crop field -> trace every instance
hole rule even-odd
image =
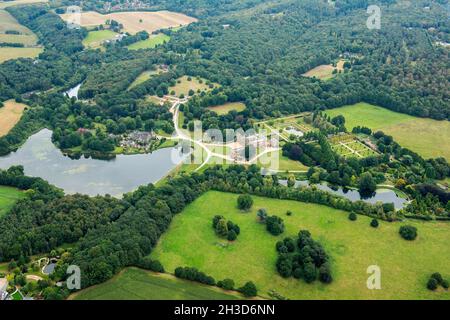
[[[450,299],[450,291],[441,291],[431,292],[426,287],[426,283],[431,273],[440,271],[447,280],[450,276],[450,252],[448,246],[450,238],[450,223],[414,221],[391,223],[380,221],[380,226],[376,229],[369,226],[371,218],[359,215],[357,221],[350,221],[346,212],[319,205],[300,202],[265,198],[252,196],[254,203],[250,212],[244,213],[237,209],[236,202],[238,195],[234,194],[210,191],[200,197],[174,218],[168,230],[161,238],[151,257],[159,259],[167,271],[172,272],[179,266],[188,266],[195,267],[219,280],[229,277],[233,279],[238,286],[250,280],[254,281],[259,290],[259,296],[268,297],[268,290],[274,290],[285,297],[293,299]],[[296,235],[300,229],[307,229],[312,233],[312,237],[320,242],[331,257],[332,273],[334,281],[328,285],[317,282],[310,284],[293,278],[285,279],[277,274],[275,266],[277,255],[275,248],[276,242],[285,237]],[[230,243],[217,237],[211,225],[212,218],[216,215],[222,215],[240,226],[241,232],[236,242]],[[258,222],[256,211],[260,208],[266,208],[270,216],[274,214],[284,219],[286,231],[278,237],[273,236],[267,232],[264,225]],[[378,265],[382,271],[381,290],[369,290],[366,285],[368,275],[367,268],[372,265]],[[406,223],[417,227],[419,236],[415,241],[405,241],[398,234],[399,227]],[[287,210],[293,211],[291,216],[286,215]]]
[[[26,27],[22,25],[11,15],[6,11],[0,9],[0,43],[20,43],[27,47],[32,46],[36,46],[37,42],[37,37],[31,30]],[[7,31],[16,31],[20,34],[6,34]]]
[[[168,11],[146,12],[137,11],[131,12],[119,12],[107,14],[104,15],[93,11],[81,12],[81,25],[85,27],[105,24],[107,20],[114,20],[120,23],[124,26],[124,31],[134,34],[144,30],[151,34],[153,32],[157,30],[187,25],[198,20],[197,19],[178,13]],[[61,19],[68,20],[70,16],[69,14],[61,14]]]
[[[162,33],[155,35],[151,35],[148,39],[140,41],[137,42],[132,44],[127,47],[130,50],[149,49],[154,48],[158,45],[164,44],[170,40],[170,36],[169,36]]]
[[[15,125],[20,119],[24,111],[27,106],[24,104],[18,103],[13,100],[9,100],[4,102],[3,101],[4,106],[0,108],[0,137],[6,135]]]
[[[25,197],[25,194],[21,191],[15,188],[8,187],[4,186],[0,186],[0,217],[1,217],[9,212],[9,211],[14,205],[18,200]]]
[[[205,79],[201,79],[192,77],[190,81],[188,76],[184,76],[176,80],[178,81],[174,87],[169,87],[169,91],[170,95],[179,96],[183,94],[184,96],[188,96],[189,91],[192,90],[196,93],[203,91],[207,91],[211,90]],[[215,83],[213,86],[217,86]]]
[[[333,71],[336,69],[337,71],[341,71],[344,69],[343,66],[345,62],[344,60],[339,60],[336,65],[336,68],[332,65],[321,65],[314,68],[303,74],[303,76],[308,77],[313,77],[317,78],[321,80],[328,80],[334,77]]]
[[[96,31],[90,31],[87,36],[82,42],[85,47],[94,49],[97,48],[101,47],[103,42],[107,40],[113,39],[117,34],[117,33],[110,30],[100,30]]]
[[[43,48],[22,48],[4,47],[0,47],[0,63],[2,63],[8,60],[20,58],[34,58],[38,56],[42,51],[43,53]]]
[[[81,291],[72,295],[69,299],[82,300],[211,300],[215,299],[220,300],[230,300],[241,298],[234,292],[227,292],[215,287],[208,286],[198,283],[185,280],[179,279],[167,274],[159,274],[135,268],[128,268],[112,279],[104,283]]]
[[[332,117],[341,114],[346,118],[346,126],[349,131],[354,127],[359,125],[368,127],[374,130],[381,130],[387,134],[392,135],[400,145],[420,154],[425,158],[436,157],[444,157],[450,162],[450,121],[441,121],[425,118],[420,118],[391,111],[387,109],[365,103],[358,103],[358,104],[327,110],[326,113]]]
[[[0,1],[0,9],[3,9],[7,7],[18,5],[30,4],[37,3],[41,3],[48,2],[48,0],[15,0],[13,1]]]
[[[244,104],[240,102],[235,102],[231,103],[227,103],[222,105],[209,107],[206,109],[208,109],[215,112],[219,115],[222,115],[227,114],[231,111],[235,111],[239,112],[245,110],[246,107],[245,104]]]

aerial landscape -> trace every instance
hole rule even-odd
[[[450,1],[443,0],[147,0],[0,0],[0,303],[17,300],[91,300],[229,300],[269,307],[278,300],[429,300],[450,300]]]

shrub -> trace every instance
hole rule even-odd
[[[291,216],[292,214],[292,213],[289,209],[286,213],[287,216]]]
[[[331,283],[332,281],[332,279],[330,267],[328,263],[324,263],[319,269],[319,280],[324,283]]]
[[[266,228],[272,235],[276,236],[284,232],[284,228],[285,228],[283,221],[280,217],[273,215],[275,216],[271,216],[266,219]]]
[[[251,208],[253,204],[253,199],[249,196],[251,195],[244,194],[246,195],[240,195],[237,200],[238,206],[239,209],[242,210],[247,211]]]
[[[254,283],[250,281],[238,290],[246,297],[255,297],[257,294],[257,289]]]
[[[315,266],[312,262],[310,262],[305,264],[303,272],[303,279],[308,283],[312,283],[317,277],[317,270]]]
[[[372,219],[372,220],[370,224],[371,227],[376,228],[379,226],[379,223],[377,219]]]
[[[407,225],[403,226],[401,226],[399,230],[400,235],[406,240],[407,240],[411,241],[416,239],[417,235],[417,228],[413,226]]]
[[[235,282],[231,279],[228,278],[218,282],[217,285],[219,287],[224,289],[225,290],[233,290],[234,288]]]
[[[438,282],[436,283],[441,284],[443,280],[442,275],[438,272],[434,273],[431,276],[431,278],[433,278]]]
[[[266,220],[267,216],[268,216],[267,211],[265,208],[261,208],[257,210],[257,215],[262,223],[263,222]]]
[[[445,280],[442,280],[441,284],[444,289],[448,289],[449,287],[449,283],[448,281],[444,279]]]
[[[165,271],[163,265],[157,260],[153,260],[147,257],[142,258],[140,261],[137,265],[138,267],[156,272],[162,273]]]
[[[234,230],[232,230],[228,232],[227,239],[228,241],[232,241],[236,240],[237,236],[237,235]]]
[[[357,213],[351,212],[348,217],[348,219],[352,221],[356,221],[357,219],[357,215],[355,214]]]
[[[430,290],[436,290],[438,285],[438,283],[436,279],[432,278],[430,278],[427,283],[427,288]]]

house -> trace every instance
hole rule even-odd
[[[8,285],[8,280],[5,278],[0,278],[0,300],[6,300],[6,298],[8,295],[7,290],[6,292]]]

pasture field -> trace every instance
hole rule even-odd
[[[0,9],[0,42],[5,43],[20,43],[26,46],[35,46],[37,43],[37,37],[31,30],[26,27],[22,25],[11,15],[6,11]],[[6,34],[7,31],[16,31],[21,34]]]
[[[15,102],[15,100],[8,100],[3,102],[4,106],[0,108],[0,137],[5,136],[19,121],[27,105],[20,103]]]
[[[209,107],[206,109],[208,109],[215,112],[219,115],[222,115],[230,113],[229,112],[234,110],[235,111],[240,112],[246,109],[246,105],[240,102],[234,102],[232,103],[227,103],[222,105]]]
[[[25,197],[25,193],[15,188],[8,187],[4,186],[0,186],[0,217],[1,217],[8,213],[9,211],[19,199],[21,199]]]
[[[25,47],[23,48],[9,47],[0,47],[0,63],[2,63],[8,60],[20,58],[34,58],[38,56],[42,51],[43,53],[43,48],[35,47],[29,48]]]
[[[164,44],[170,40],[170,36],[169,36],[162,33],[155,35],[150,35],[149,39],[139,41],[130,45],[127,47],[129,50],[133,50],[146,49],[154,48],[158,45]]]
[[[241,298],[236,293],[222,290],[216,287],[209,286],[198,283],[180,279],[167,274],[160,274],[135,268],[127,268],[112,279],[102,284],[92,287],[83,290],[70,296],[69,299],[82,300],[217,300],[232,300]]]
[[[328,80],[334,77],[333,71],[336,69],[338,71],[343,71],[343,66],[345,62],[345,60],[340,59],[337,63],[335,68],[333,65],[321,65],[314,68],[303,74],[303,76],[308,77],[314,77],[321,80]]]
[[[450,237],[450,223],[413,221],[391,223],[380,221],[380,226],[376,229],[369,226],[371,218],[359,214],[357,221],[350,221],[346,212],[315,204],[251,196],[254,201],[252,209],[245,214],[236,208],[237,194],[209,191],[192,203],[181,213],[176,215],[169,228],[161,238],[151,257],[160,260],[168,272],[173,272],[177,266],[188,266],[195,267],[219,280],[229,277],[239,286],[250,280],[254,281],[261,296],[268,297],[268,290],[274,290],[287,298],[296,299],[450,299],[450,291],[442,291],[431,292],[426,287],[427,280],[433,272],[441,272],[446,279],[450,279],[450,251],[448,244]],[[302,229],[310,230],[313,238],[320,242],[331,257],[332,274],[335,281],[328,285],[316,281],[312,284],[306,284],[303,280],[285,279],[277,274],[275,265],[277,257],[275,243],[287,236],[294,236]],[[211,225],[214,215],[222,215],[240,226],[241,232],[236,241],[230,243],[217,237]],[[264,225],[258,222],[256,211],[260,208],[266,208],[269,214],[281,217],[284,221],[286,229],[282,235],[275,237],[267,232]],[[372,265],[378,265],[382,271],[381,290],[368,290],[366,284],[368,276],[367,268]],[[399,227],[405,223],[418,227],[418,238],[414,241],[403,240],[398,233]],[[290,217],[285,214],[287,210],[294,212]]]
[[[177,78],[177,82],[175,86],[171,87],[169,87],[169,91],[170,95],[173,95],[178,97],[182,94],[187,97],[189,92],[191,89],[196,93],[203,91],[207,91],[211,89],[207,83],[206,79],[201,79],[193,77],[192,76],[190,82],[188,76],[184,76],[178,79]],[[218,85],[213,85],[216,86]]]
[[[4,8],[12,6],[30,4],[37,3],[41,3],[48,2],[48,0],[15,0],[13,1],[0,1],[0,9],[4,9]]]
[[[94,49],[97,48],[101,47],[103,42],[107,40],[113,39],[117,34],[117,33],[110,30],[100,30],[96,31],[90,31],[86,37],[82,42],[85,47]]]
[[[332,117],[341,114],[346,118],[346,126],[349,131],[354,127],[359,125],[368,127],[374,130],[381,130],[387,134],[392,135],[400,145],[420,154],[425,158],[436,157],[444,157],[450,162],[450,122],[445,120],[441,121],[425,118],[420,118],[391,111],[387,109],[365,103],[358,103],[358,104],[327,110],[326,113]]]
[[[125,12],[119,12],[107,14],[104,15],[93,11],[81,12],[81,26],[86,27],[105,24],[107,20],[114,20],[120,23],[124,26],[124,31],[133,34],[145,30],[150,34],[157,30],[187,25],[198,20],[197,19],[178,13],[168,11],[146,12],[141,11]],[[63,20],[68,20],[71,15],[65,14],[60,15]]]
[[[141,73],[130,85],[128,89],[129,90],[138,85],[150,79],[152,76],[160,74],[164,72],[164,71],[160,69],[155,69],[157,70],[148,70]]]

